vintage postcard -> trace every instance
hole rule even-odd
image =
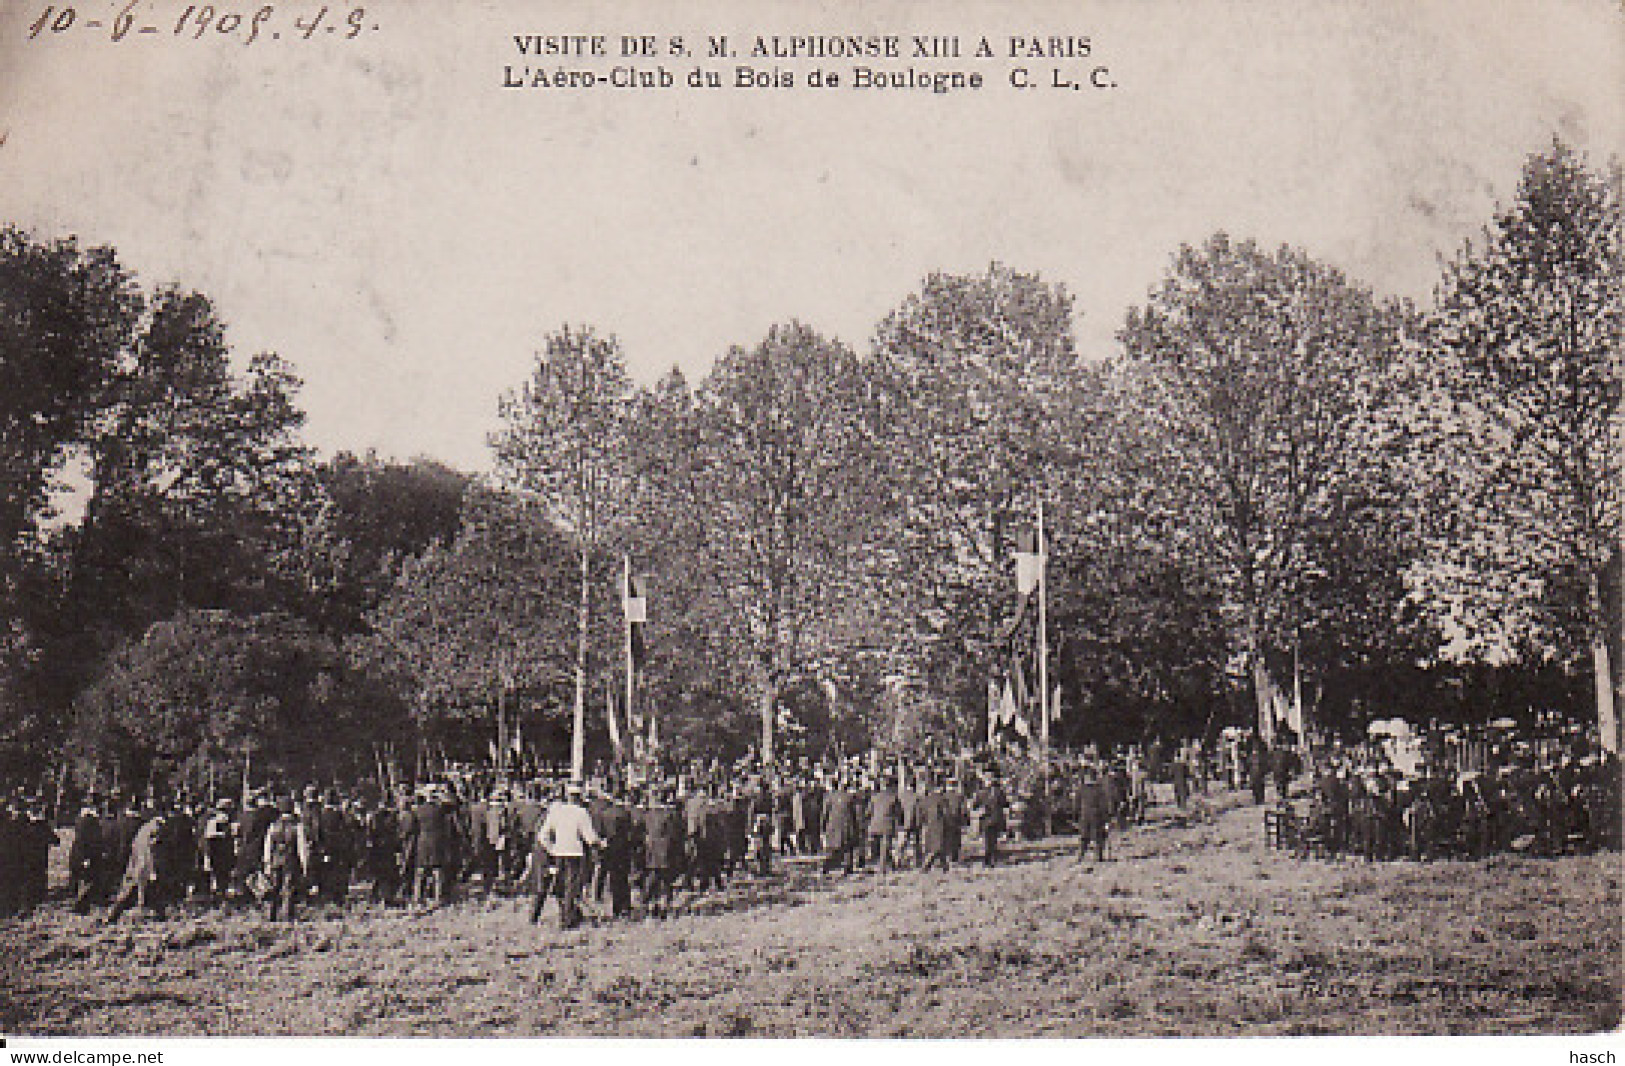
[[[1615,1062],[1621,1011],[1620,534],[1625,12],[1615,0],[879,0],[470,0],[0,0],[0,1035],[15,1063],[215,1052],[181,1037],[1273,1038],[1258,1054],[1373,1054],[1357,1037],[1524,1036],[1532,1061]],[[385,1045],[322,1043],[311,1054],[347,1058]]]

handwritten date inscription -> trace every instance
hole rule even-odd
[[[43,8],[30,25],[27,36],[31,40],[67,34],[102,33],[113,42],[150,37],[191,40],[214,39],[250,45],[267,40],[310,40],[316,38],[351,40],[380,30],[364,7],[338,8],[330,6],[271,4],[240,7],[208,4],[168,5],[147,0],[130,0],[125,4],[99,8],[50,5]]]

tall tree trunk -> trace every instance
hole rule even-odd
[[[1273,741],[1275,734],[1275,711],[1279,687],[1269,670],[1264,644],[1263,628],[1259,610],[1255,605],[1248,610],[1247,644],[1254,689],[1257,727],[1260,736],[1266,740]]]
[[[507,714],[507,705],[506,700],[509,684],[505,676],[499,686],[496,714],[496,757],[493,769],[501,780],[506,780],[508,745]]]
[[[1599,578],[1594,573],[1590,580],[1590,604],[1592,617],[1591,648],[1593,664],[1596,711],[1600,742],[1605,749],[1616,754],[1620,751],[1620,737],[1614,655],[1611,647],[1612,627],[1620,624],[1620,620],[1610,616]]]
[[[760,686],[758,707],[761,731],[761,756],[764,766],[771,762],[774,756],[774,739],[778,682],[771,671],[764,671],[764,676]]]
[[[584,780],[585,762],[585,707],[587,692],[587,680],[590,612],[590,561],[587,547],[583,544],[580,555],[578,621],[571,754],[571,774],[574,781]]]
[[[1614,684],[1612,673],[1612,658],[1605,633],[1597,633],[1592,638],[1592,651],[1597,719],[1602,747],[1617,754],[1620,749],[1620,736]]]
[[[1273,743],[1276,738],[1276,710],[1280,688],[1264,660],[1263,652],[1259,650],[1252,654],[1252,671],[1259,731],[1261,736]]]

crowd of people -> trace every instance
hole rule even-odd
[[[71,908],[82,915],[103,906],[110,922],[137,905],[161,916],[172,905],[258,906],[272,920],[291,918],[310,906],[345,906],[360,885],[377,905],[442,904],[467,893],[534,896],[532,920],[554,899],[563,926],[579,924],[584,894],[601,903],[609,916],[669,913],[675,893],[720,891],[734,877],[770,875],[777,858],[810,857],[827,873],[940,868],[964,861],[963,838],[971,825],[981,837],[980,862],[997,863],[1010,803],[997,766],[968,770],[970,786],[957,769],[920,763],[884,766],[854,760],[768,773],[714,763],[631,779],[617,771],[581,783],[561,778],[513,782],[488,774],[446,773],[441,779],[384,794],[316,788],[251,790],[241,803],[226,795],[201,804],[187,797],[87,797],[72,828],[67,860]],[[43,902],[48,855],[59,835],[39,806],[10,813],[0,826],[0,867],[26,851],[29,891],[6,903],[8,916]]]
[[[1475,749],[1470,761],[1433,746],[1418,766],[1397,767],[1383,743],[1302,747],[1242,734],[1205,746],[1197,741],[1054,754],[1047,761],[995,750],[968,757],[857,757],[761,766],[753,760],[603,769],[583,784],[561,776],[518,781],[492,771],[450,770],[417,787],[257,789],[237,798],[87,796],[67,838],[68,895],[80,915],[104,907],[111,923],[137,905],[161,915],[171,906],[259,907],[271,920],[290,919],[312,906],[350,906],[360,890],[377,906],[438,906],[468,894],[530,898],[532,922],[555,900],[561,926],[580,924],[585,897],[606,917],[670,914],[679,891],[694,899],[739,879],[769,877],[789,859],[829,875],[950,868],[965,861],[996,865],[1008,840],[1064,832],[1078,835],[1078,860],[1106,860],[1111,837],[1142,821],[1155,796],[1180,809],[1211,788],[1237,788],[1262,806],[1273,784],[1275,822],[1292,826],[1291,846],[1305,854],[1383,859],[1481,856],[1513,848],[1543,854],[1620,846],[1620,771],[1616,757],[1570,745]],[[46,900],[50,851],[60,838],[43,804],[15,798],[0,811],[0,918],[25,912]]]
[[[1326,857],[1353,856],[1369,861],[1452,858],[1475,859],[1506,851],[1548,856],[1619,848],[1622,824],[1620,764],[1612,753],[1588,750],[1582,742],[1544,746],[1518,742],[1470,767],[1436,749],[1405,772],[1378,744],[1331,748],[1317,757],[1306,795],[1295,804],[1288,790],[1277,790],[1277,803],[1284,803],[1297,830],[1289,844],[1302,854]]]

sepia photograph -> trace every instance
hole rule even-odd
[[[469,1055],[646,1054],[652,1040],[863,1040],[855,1056],[1020,1054],[1422,1061],[1444,1053],[1561,1066],[1623,1055],[1621,458],[1625,456],[1625,8],[1616,0],[341,0],[0,0],[0,1051],[10,1063],[107,1064],[414,1058],[392,1038],[486,1038]]]

